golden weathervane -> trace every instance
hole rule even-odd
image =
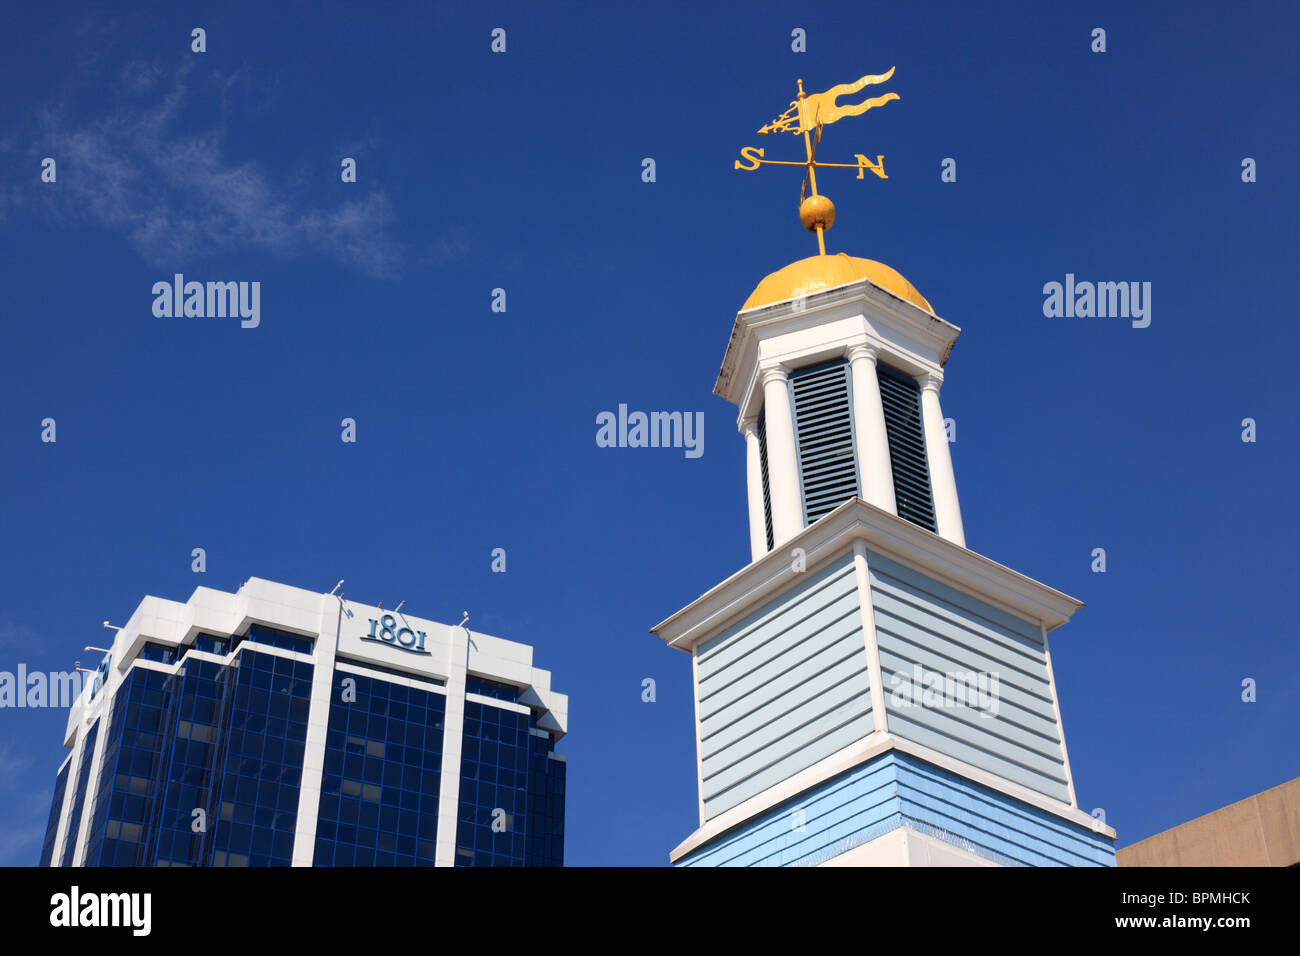
[[[900,98],[896,93],[888,93],[851,105],[838,105],[838,98],[859,92],[866,86],[884,83],[893,76],[893,67],[884,74],[863,76],[854,83],[837,85],[823,93],[810,95],[803,93],[802,78],[798,80],[797,98],[784,113],[757,131],[759,135],[786,132],[803,135],[806,151],[806,160],[802,162],[763,159],[765,149],[749,146],[741,148],[741,155],[748,165],[736,160],[734,169],[750,171],[758,169],[759,165],[804,166],[807,171],[801,191],[800,220],[807,229],[817,234],[820,255],[825,255],[824,231],[834,224],[835,208],[827,196],[818,195],[815,168],[846,168],[858,170],[857,179],[863,179],[865,170],[869,170],[881,178],[888,178],[883,169],[884,157],[879,155],[874,163],[864,155],[855,153],[856,164],[815,162],[815,154],[823,127],[845,117],[860,115],[870,109]]]

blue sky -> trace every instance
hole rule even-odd
[[[1123,845],[1296,776],[1300,684],[1295,625],[1295,355],[1297,15],[1290,4],[1082,4],[1069,13],[1026,2],[990,12],[967,5],[613,5],[417,4],[360,12],[335,4],[14,8],[0,36],[0,278],[4,374],[0,378],[0,670],[65,670],[148,593],[184,601],[197,585],[233,590],[251,575],[324,591],[342,577],[357,601],[406,602],[414,613],[528,643],[571,703],[567,862],[658,866],[697,823],[689,657],[665,648],[647,629],[748,562],[743,446],[733,408],[710,394],[736,311],[762,276],[817,249],[797,223],[798,170],[732,171],[742,145],[797,159],[798,141],[766,142],[753,132],[786,108],[797,76],[813,92],[894,66],[898,102],[827,128],[819,159],[885,154],[888,181],[829,170],[818,182],[840,210],[827,247],[893,265],[963,332],[945,372],[944,412],[958,423],[953,455],[969,547],[1088,603],[1051,643],[1079,804],[1104,809]],[[4,709],[0,714],[0,864],[33,864],[39,853],[66,713]],[[151,286],[178,271],[193,279],[261,281],[261,324],[153,316]],[[1086,280],[1152,282],[1152,322],[1044,317],[1042,286],[1069,273]],[[595,415],[618,408],[704,412],[704,451],[597,448]],[[342,157],[357,159],[358,182],[340,182]],[[57,184],[39,181],[44,156],[57,159]],[[194,26],[207,30],[207,53],[189,52]],[[342,418],[357,420],[357,444],[340,442]],[[1090,52],[1092,28],[1107,29],[1107,53]],[[207,550],[207,574],[190,571],[192,548]],[[1242,158],[1257,160],[1258,182],[1241,182]],[[1241,702],[1242,679],[1258,681],[1257,703]],[[939,181],[945,157],[957,160],[957,183]],[[507,549],[507,574],[489,570],[496,547]],[[57,420],[57,443],[40,442],[45,417]],[[790,51],[793,28],[807,31],[807,53]],[[657,680],[657,702],[641,702],[643,678]],[[506,289],[507,312],[491,312],[492,289]],[[1089,570],[1096,547],[1107,550],[1107,573]],[[1245,417],[1257,420],[1258,442],[1240,440]],[[495,27],[506,29],[506,53],[489,51]],[[656,160],[656,182],[641,181],[643,158]]]

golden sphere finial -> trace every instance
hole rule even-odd
[[[809,232],[816,232],[819,225],[824,232],[834,224],[836,211],[834,205],[829,198],[823,195],[813,195],[804,199],[799,208],[800,221]]]

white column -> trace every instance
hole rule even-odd
[[[922,421],[938,534],[965,548],[965,540],[948,440],[938,394],[943,377],[929,372],[920,379]]]
[[[873,730],[882,734],[888,731],[884,684],[878,639],[874,617],[874,600],[871,589],[866,544],[861,540],[855,540],[854,548],[855,573],[867,661],[872,704]]]
[[[472,639],[470,631],[464,627],[451,627],[449,655],[447,665],[446,700],[435,857],[435,867],[454,867],[459,797],[468,662]]]
[[[1071,806],[1077,808],[1078,806],[1069,757],[1059,705],[1059,699],[1055,684],[1048,638],[1045,626],[1040,621],[1040,633],[1042,638],[1045,664],[1053,705],[1057,731],[1061,744],[1061,750],[1069,797]],[[1095,819],[1096,824],[1102,822]]]
[[[765,436],[767,448],[769,496],[772,518],[774,546],[778,546],[798,533],[804,526],[793,418],[788,382],[789,369],[779,364],[762,370],[762,383],[764,390]]]
[[[761,448],[758,434],[756,417],[742,420],[740,427],[746,443],[746,468],[749,524],[750,530],[752,560],[757,560],[767,553],[765,512],[763,502]]]
[[[76,842],[72,863],[73,867],[83,867],[85,863],[84,857],[87,850],[100,776],[110,730],[109,724],[111,710],[107,703],[114,698],[123,680],[122,676],[114,666],[109,673],[107,682],[102,686],[93,701],[89,701],[93,681],[88,679],[83,686],[87,701],[81,732],[83,736],[95,722],[99,724],[93,749],[89,752],[83,752],[82,760],[90,760],[81,819],[69,821],[69,836],[75,831]],[[67,786],[75,786],[76,781],[70,779]]]
[[[321,595],[320,620],[317,639],[314,644],[313,679],[310,694],[294,843],[291,858],[291,867],[310,867],[313,863],[330,712],[334,691],[336,651],[346,612],[346,602],[342,596]]]
[[[51,866],[62,866],[62,858],[69,840],[79,840],[83,835],[80,831],[81,817],[73,818],[72,809],[75,804],[75,793],[82,762],[94,760],[94,752],[85,750],[85,734],[89,726],[83,721],[78,730],[78,738],[74,744],[76,757],[69,769],[69,776],[65,785],[64,817],[60,823],[61,837],[56,843]],[[80,858],[84,842],[73,845],[72,867],[81,865]],[[97,775],[88,771],[87,793],[92,786],[97,786]],[[87,681],[85,694],[89,694],[90,681]],[[86,809],[83,803],[83,818]]]
[[[897,514],[895,493],[884,413],[876,367],[878,349],[869,346],[857,345],[846,350],[852,377],[853,407],[857,461],[863,500],[893,514]]]

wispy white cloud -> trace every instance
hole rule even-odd
[[[57,190],[12,190],[0,198],[0,216],[40,200],[49,204],[45,212],[58,223],[92,222],[122,235],[149,264],[167,269],[203,256],[234,252],[263,253],[285,258],[322,256],[376,278],[398,275],[412,259],[394,234],[398,215],[385,191],[353,186],[330,197],[291,173],[271,173],[263,163],[236,155],[228,136],[232,103],[257,97],[256,82],[247,69],[197,79],[190,59],[173,70],[152,62],[131,62],[110,75],[109,108],[89,118],[85,106],[51,105],[40,116],[42,130],[33,147],[58,161]],[[193,109],[200,91],[219,100],[214,109]],[[447,259],[455,256],[460,244],[451,243],[442,251]],[[376,134],[372,128],[362,140],[372,144]],[[426,260],[429,251],[421,250],[413,258]],[[195,118],[210,113],[207,123]]]
[[[0,821],[0,866],[31,866],[37,863],[48,819],[48,813],[53,795],[52,786],[46,785],[15,796],[6,795],[7,804],[4,819]],[[0,791],[20,791],[19,775],[31,765],[31,760],[15,751],[11,744],[0,743]]]
[[[30,764],[29,758],[17,752],[11,743],[0,742],[0,789],[9,789],[13,787],[16,776]]]
[[[38,863],[47,821],[32,820],[23,825],[10,825],[0,826],[0,866],[34,866]]]
[[[38,640],[38,635],[33,628],[15,621],[7,615],[0,615],[0,650],[9,646],[30,646]]]

